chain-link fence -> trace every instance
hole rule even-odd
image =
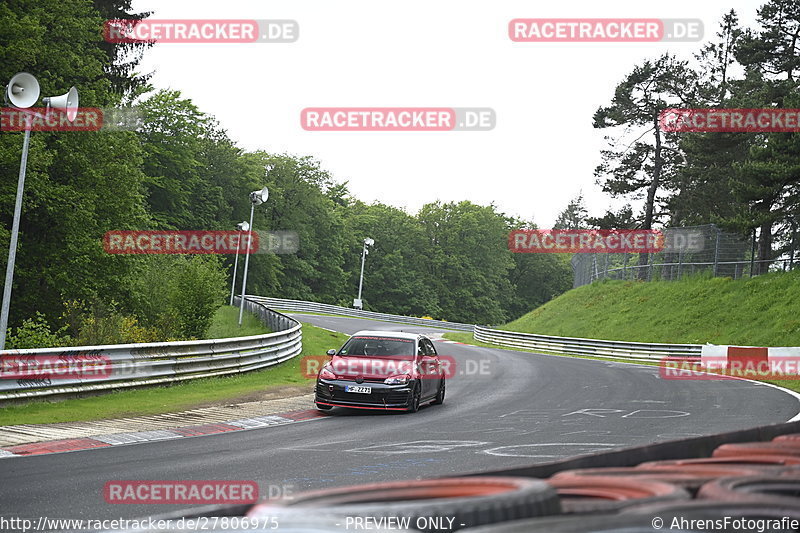
[[[670,228],[662,230],[667,244],[662,252],[645,254],[615,253],[578,253],[573,255],[571,262],[574,275],[573,287],[585,285],[601,279],[630,280],[676,280],[684,276],[707,272],[713,276],[730,277],[735,279],[756,275],[764,271],[789,270],[794,267],[795,257],[793,246],[787,256],[769,260],[757,260],[755,252],[755,240],[744,238],[740,235],[723,231],[714,225],[704,225],[684,228]],[[762,263],[769,264],[767,269],[760,268]]]

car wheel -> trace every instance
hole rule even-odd
[[[419,383],[417,383],[414,388],[407,411],[411,413],[415,413],[419,410],[421,399],[421,388]]]
[[[332,406],[328,405],[324,405],[320,404],[316,403],[318,404],[315,404],[317,409],[325,411],[332,409]]]
[[[443,404],[445,397],[445,379],[442,379],[441,384],[438,391],[434,401],[433,402],[434,405],[439,405]]]

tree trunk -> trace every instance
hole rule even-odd
[[[655,145],[654,152],[653,173],[652,180],[648,188],[647,193],[644,218],[642,228],[647,230],[652,229],[655,199],[660,183],[660,177],[663,164],[662,155],[662,144],[658,120],[658,113],[653,118]],[[646,280],[647,274],[645,267],[649,262],[649,253],[640,253],[639,260],[639,279]]]
[[[772,234],[772,226],[773,224],[770,220],[762,224],[759,229],[760,229],[757,247],[758,252],[756,257],[760,261],[766,261],[772,259],[772,243],[773,239]],[[769,262],[759,262],[755,269],[758,274],[768,273],[770,264]]]

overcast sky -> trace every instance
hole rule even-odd
[[[507,214],[534,220],[542,228],[550,227],[567,202],[582,189],[591,215],[602,215],[612,202],[595,184],[593,170],[599,162],[605,132],[592,129],[591,118],[596,108],[609,103],[616,85],[637,64],[668,51],[689,59],[700,43],[515,43],[507,35],[508,22],[515,18],[698,18],[704,22],[706,39],[715,35],[722,15],[734,7],[743,24],[753,24],[760,0],[671,0],[667,2],[572,0],[551,2],[524,0],[407,0],[400,2],[365,0],[133,0],[135,11],[152,11],[154,19],[292,19],[298,22],[301,36],[292,44],[157,44],[146,53],[140,71],[152,72],[155,87],[177,89],[205,112],[216,117],[237,143],[245,149],[313,156],[340,181],[348,181],[353,194],[366,202],[379,201],[415,212],[426,202],[469,200],[484,205],[492,202]],[[491,131],[406,132],[339,132],[303,131],[299,113],[306,107],[371,107],[491,107],[497,114],[497,126]]]

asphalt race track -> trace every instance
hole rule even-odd
[[[448,381],[445,405],[424,407],[416,414],[381,413],[335,409],[333,416],[293,424],[239,432],[40,456],[0,459],[0,516],[100,519],[136,517],[173,511],[177,506],[105,504],[102,491],[106,481],[139,479],[162,480],[256,480],[265,496],[271,484],[293,491],[379,481],[441,476],[518,466],[615,448],[714,433],[788,421],[799,413],[799,399],[778,389],[743,381],[677,381],[661,379],[655,367],[551,356],[435,342],[439,354],[453,356],[459,364],[456,375]],[[296,314],[301,320],[347,333],[363,329],[418,331],[441,334],[442,330],[356,319]]]

